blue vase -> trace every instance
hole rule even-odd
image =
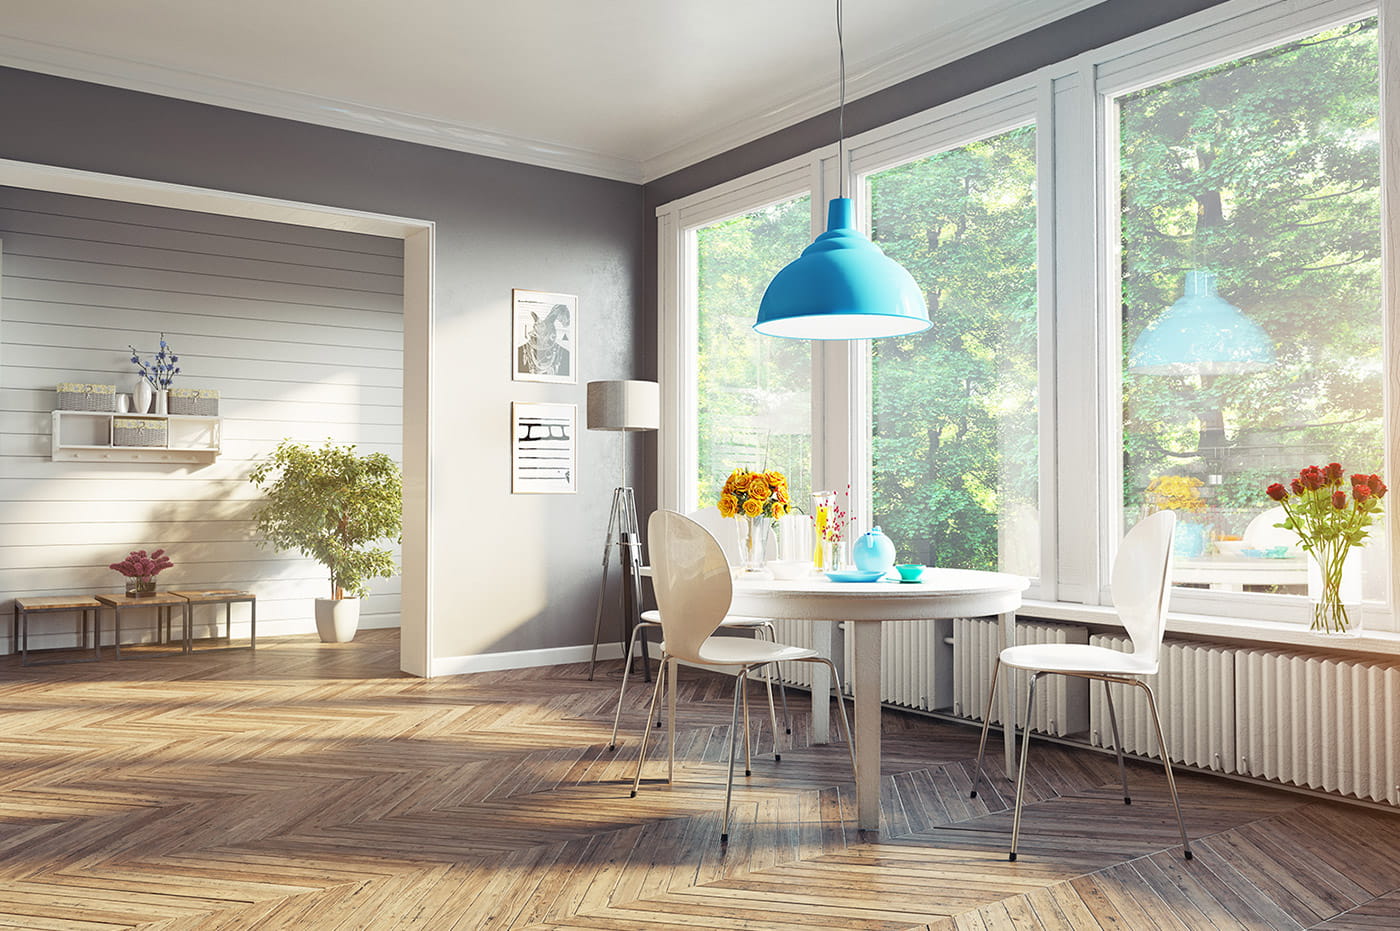
[[[1176,525],[1173,540],[1173,554],[1180,558],[1193,558],[1202,556],[1205,552],[1207,541],[1207,527],[1203,525],[1180,520]]]
[[[854,547],[853,559],[857,569],[864,571],[877,571],[886,572],[895,565],[896,550],[891,540],[877,526],[856,540]]]

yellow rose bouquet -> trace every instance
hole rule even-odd
[[[763,471],[752,471],[740,468],[733,471],[722,488],[717,505],[722,516],[727,518],[739,516],[779,518],[790,512],[791,506],[787,477],[775,470]]]
[[[779,471],[752,471],[740,468],[733,471],[724,484],[717,502],[722,517],[738,519],[740,558],[740,570],[745,573],[764,573],[764,552],[770,521],[774,522],[789,513],[791,506],[787,478]],[[775,533],[778,524],[772,523]]]

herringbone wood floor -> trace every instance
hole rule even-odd
[[[885,716],[883,828],[877,839],[855,831],[844,747],[807,747],[804,715],[781,762],[756,757],[754,775],[736,790],[737,823],[727,852],[719,847],[729,680],[685,672],[676,785],[659,784],[665,764],[652,762],[640,797],[626,797],[646,690],[633,693],[623,748],[606,751],[615,678],[588,683],[582,666],[423,680],[398,675],[396,632],[371,630],[349,645],[321,645],[306,637],[264,641],[259,651],[28,669],[0,660],[0,928],[181,931],[220,929],[804,929],[1196,929],[1400,928],[1400,818],[1383,813],[1195,775],[1180,780],[1197,859],[1182,862],[1160,768],[1132,766],[1132,807],[1122,806],[1111,757],[1044,745],[1035,749],[1020,863],[1004,859],[1010,824],[1005,783],[975,802],[966,796],[977,731],[889,712]]]

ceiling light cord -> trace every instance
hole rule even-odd
[[[842,0],[836,0],[836,26],[838,42],[839,77],[838,143],[838,189],[841,197],[846,197],[846,168],[844,162],[844,113],[846,93],[846,73],[844,53]]]

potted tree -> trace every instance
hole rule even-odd
[[[268,458],[255,467],[249,479],[264,491],[267,499],[255,516],[255,526],[265,542],[278,550],[294,550],[319,562],[329,570],[332,598],[316,598],[315,613],[317,628],[323,642],[346,642],[353,639],[358,623],[361,597],[367,594],[369,579],[392,576],[398,568],[389,549],[375,544],[388,539],[398,540],[401,534],[402,482],[399,466],[386,454],[358,455],[353,445],[339,446],[328,440],[318,449],[285,438]]]

